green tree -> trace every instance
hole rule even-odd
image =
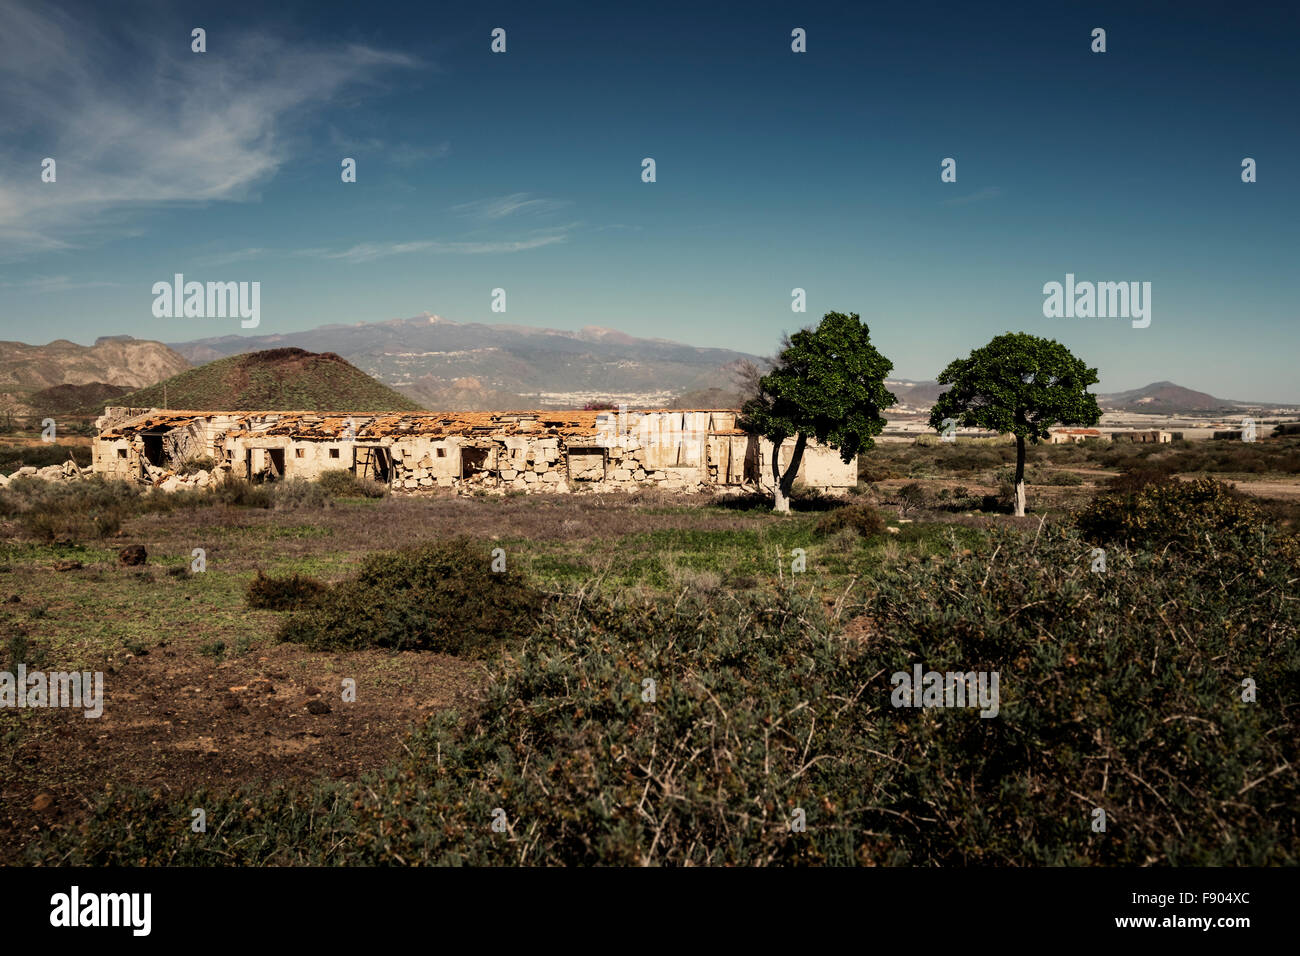
[[[959,425],[1013,434],[1017,442],[1017,460],[1015,476],[1015,514],[1023,517],[1025,504],[1024,473],[1026,441],[1040,442],[1054,425],[1091,426],[1099,422],[1100,412],[1095,396],[1086,389],[1098,381],[1097,370],[1089,367],[1058,342],[1024,333],[1006,333],[991,340],[986,346],[972,351],[968,358],[955,360],[939,375],[938,383],[950,386],[932,408],[929,424],[938,431],[950,420]]]
[[[870,342],[869,328],[856,315],[828,311],[816,329],[804,329],[786,338],[772,370],[758,381],[758,395],[745,402],[739,424],[742,429],[762,436],[773,442],[772,467],[775,512],[789,512],[789,495],[809,439],[839,450],[845,463],[852,462],[860,451],[871,448],[886,423],[880,412],[896,403],[895,396],[884,388],[884,380],[894,366]],[[789,463],[781,474],[779,449],[792,436],[795,442]]]

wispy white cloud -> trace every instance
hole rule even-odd
[[[359,160],[372,158],[403,168],[409,168],[424,162],[445,158],[451,153],[451,143],[447,141],[427,146],[421,146],[406,142],[391,142],[375,137],[358,137],[347,135],[335,126],[331,126],[329,132],[331,144],[336,148]]]
[[[0,255],[68,248],[91,238],[140,209],[165,204],[248,200],[290,158],[298,123],[314,109],[360,86],[374,86],[387,71],[421,66],[417,58],[364,46],[316,47],[256,35],[209,37],[209,54],[192,54],[186,29],[169,44],[150,37],[100,33],[94,20],[20,0],[0,0],[0,111],[8,127],[0,157],[11,171],[30,171],[27,177],[8,175],[0,186]],[[42,183],[40,162],[47,155],[57,161],[57,182]]]
[[[942,201],[942,205],[948,206],[963,205],[999,198],[1003,193],[1003,189],[998,186],[989,186],[967,195]]]
[[[567,201],[533,197],[527,193],[521,192],[499,197],[482,199],[453,206],[452,211],[459,213],[467,218],[485,221],[495,221],[517,214],[539,214],[553,212],[568,205]]]
[[[408,242],[361,243],[340,251],[316,250],[301,250],[299,254],[354,263],[367,262],[398,255],[422,252],[437,254],[457,254],[476,255],[510,253],[524,251],[565,242],[568,236],[561,232],[521,239],[488,241],[465,241],[423,240]]]
[[[38,293],[44,293],[78,289],[95,288],[120,287],[122,283],[103,281],[94,281],[76,280],[66,275],[37,276],[15,281],[0,281],[0,288],[13,289]]]
[[[209,255],[198,256],[196,260],[199,264],[210,266],[228,265],[233,263],[263,258],[276,253],[272,250],[262,247],[252,247],[243,249]]]

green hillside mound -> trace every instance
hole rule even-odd
[[[68,384],[58,385],[35,392],[26,400],[33,408],[44,414],[77,415],[93,415],[106,404],[116,404],[115,399],[132,391],[130,387],[98,382],[80,385]]]
[[[421,410],[419,405],[364,373],[333,352],[315,353],[296,348],[282,348],[237,355],[194,368],[156,384],[112,400],[111,404],[132,407],[163,407],[188,410],[230,410],[235,411],[284,410],[377,412]]]

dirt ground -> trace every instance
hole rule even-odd
[[[104,711],[100,718],[88,719],[79,711],[49,709],[9,711],[0,722],[0,733],[11,731],[16,720],[22,723],[16,743],[8,739],[0,763],[0,863],[18,863],[23,845],[45,828],[77,825],[95,799],[111,789],[137,786],[165,795],[198,788],[221,790],[274,781],[352,780],[395,759],[410,728],[434,711],[469,703],[483,672],[481,665],[438,654],[367,651],[342,654],[308,652],[296,645],[278,645],[256,654],[217,664],[185,645],[162,642],[142,655],[133,655],[104,675]],[[349,677],[356,681],[356,702],[342,701],[342,680]]]

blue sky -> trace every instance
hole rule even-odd
[[[241,332],[237,320],[153,317],[151,286],[180,272],[197,281],[260,281],[262,334],[434,313],[450,319],[577,329],[584,325],[769,354],[782,334],[832,310],[860,312],[899,377],[932,378],[947,362],[1009,329],[1055,337],[1100,369],[1103,392],[1168,379],[1227,398],[1300,401],[1297,270],[1299,13],[1271,4],[856,4],[634,4],[0,3],[0,337],[31,342],[125,334],[170,341]],[[1079,280],[1152,282],[1152,325],[1136,330],[1124,319],[1044,319],[1042,286],[1070,273]],[[791,313],[791,288],[807,290],[807,315]],[[190,28],[207,30],[207,53],[190,52]],[[357,183],[340,182],[342,157],[357,159]],[[1258,161],[1258,183],[1241,182],[1242,157]],[[43,157],[57,159],[57,183],[39,181]],[[1107,53],[1090,52],[1092,28],[1107,29]],[[940,182],[942,158],[957,159],[957,183]],[[792,28],[806,29],[808,53],[790,52]],[[489,51],[492,28],[507,30],[507,53]],[[641,159],[656,159],[657,183],[641,182]],[[489,310],[495,287],[507,289],[507,313]]]

